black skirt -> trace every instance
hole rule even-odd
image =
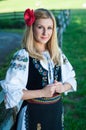
[[[26,112],[25,117],[25,122],[26,130],[62,130],[62,103],[61,98],[60,100],[53,104],[36,104],[28,103]]]
[[[18,118],[20,121],[19,116],[19,114],[21,111],[23,107],[27,105],[27,108],[25,114],[25,129],[28,130],[63,130],[63,125],[62,114],[63,116],[62,110],[63,106],[62,108],[62,101],[60,98],[58,101],[52,104],[40,104],[28,103],[24,103],[20,110],[20,112],[18,113],[16,122],[13,128],[11,129],[13,130],[17,130]]]

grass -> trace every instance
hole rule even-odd
[[[23,11],[27,8],[29,8],[27,7],[35,9],[40,7],[50,9],[85,9],[86,7],[86,0],[72,0],[68,1],[70,0],[64,0],[66,1],[62,0],[58,1],[60,0],[52,0],[54,1],[50,0],[28,0],[30,1],[26,0],[21,0],[23,1],[17,0],[3,0],[1,1],[0,2],[0,10],[1,14],[3,12],[12,12],[19,11]]]
[[[71,13],[71,17],[69,26],[67,28],[66,32],[64,32],[63,39],[63,48],[62,48],[64,52],[68,58],[69,60],[72,64],[76,72],[76,77],[78,85],[77,88],[77,92],[70,93],[66,96],[64,96],[63,103],[64,103],[65,117],[65,130],[85,130],[86,128],[86,49],[85,51],[86,43],[86,10],[72,10]],[[0,79],[3,79],[5,75],[5,73],[9,64],[10,63],[8,63],[3,66],[1,66],[0,71]],[[12,29],[12,32],[16,32],[19,30]],[[11,28],[10,30],[5,30],[11,32]],[[11,57],[9,58],[9,62],[12,56],[11,54]],[[22,31],[18,33],[22,33]]]
[[[86,53],[85,49],[86,45],[85,43],[86,39],[86,23],[85,25],[86,19],[86,15],[85,17],[86,10],[73,10],[71,13],[71,17],[70,24],[67,29],[67,30],[64,34],[63,46],[63,50],[71,62],[74,67],[74,68],[76,72],[76,77],[78,85],[77,92],[73,93],[71,93],[66,97],[64,97],[65,113],[65,130],[82,130],[86,129],[86,111],[85,113],[86,107],[86,80],[85,82],[86,74]]]

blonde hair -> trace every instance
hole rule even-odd
[[[57,38],[56,25],[56,21],[54,16],[51,11],[48,11],[50,10],[39,8],[41,9],[38,9],[34,11],[36,19],[36,20],[38,19],[45,18],[43,19],[50,18],[51,18],[53,22],[53,31],[52,36],[48,43],[47,44],[47,48],[49,52],[51,57],[55,64],[60,63],[60,54]],[[37,49],[35,45],[33,34],[33,25],[31,26],[27,26],[26,29],[23,39],[23,47],[26,48],[29,53],[30,56],[39,60],[43,59],[42,55],[41,54]]]

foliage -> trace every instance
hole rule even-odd
[[[0,16],[0,27],[1,29],[8,28],[17,28],[15,29],[19,28],[22,28],[22,30],[25,26],[24,18],[23,14],[24,16],[23,12],[11,12],[7,13],[1,13]],[[52,10],[52,11],[55,16],[56,17],[59,11],[55,10]]]

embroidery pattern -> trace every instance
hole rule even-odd
[[[61,116],[62,124],[62,130],[64,130],[64,107],[62,110],[62,118]]]
[[[55,65],[54,74],[54,80],[61,81],[62,81],[61,68],[61,66]]]
[[[28,58],[25,56],[21,56],[16,54],[13,58],[13,60],[16,60],[26,62],[28,61]]]
[[[27,62],[28,60],[28,58],[24,56],[21,56],[16,54],[13,58],[11,63],[10,66],[10,67],[15,69],[24,70],[25,72],[26,66],[26,65],[15,62],[18,61]]]
[[[28,126],[29,120],[29,112],[28,107],[25,113],[25,126],[26,130],[30,129],[29,128],[29,124]]]
[[[50,84],[53,83],[54,79],[54,73],[53,75],[54,70],[54,66],[53,61],[52,61],[49,53],[47,52],[46,52],[43,54],[47,62],[48,68],[48,80]]]
[[[61,96],[62,95],[58,94],[56,95],[51,98],[39,98],[29,99],[28,102],[38,104],[52,104],[58,101],[61,97]]]
[[[25,72],[26,66],[27,65],[24,65],[16,63],[11,63],[11,64],[10,68],[19,69],[20,70],[24,70]]]
[[[56,65],[55,64],[54,75],[54,79],[58,81],[58,75],[60,66]]]
[[[63,60],[63,64],[66,64],[68,61],[68,59],[63,55],[62,54]]]
[[[48,71],[43,68],[38,60],[34,59],[33,58],[33,63],[35,67],[39,72],[42,76],[42,84],[43,86],[47,85],[48,78],[47,74],[48,76]],[[60,66],[56,65],[55,64],[54,73],[54,79],[57,80],[58,80],[58,76],[60,72],[59,69],[60,71]],[[38,62],[39,62],[39,63],[38,64]]]
[[[48,77],[47,78],[48,73],[47,70],[44,69],[41,65],[39,61],[35,59],[33,59],[33,63],[35,67],[39,72],[42,76],[42,86],[43,86],[47,85]],[[38,62],[39,62],[39,63],[38,64]]]
[[[41,130],[41,123],[37,123],[37,130]]]

